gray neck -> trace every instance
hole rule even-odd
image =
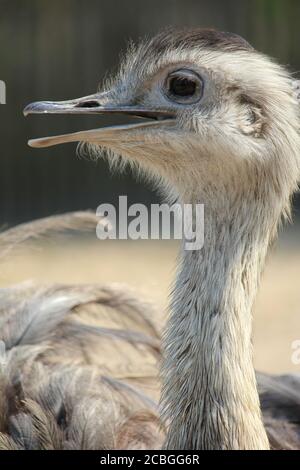
[[[269,235],[261,220],[261,214],[256,215],[255,209],[245,211],[245,220],[238,219],[234,213],[220,221],[220,213],[205,208],[205,236],[204,247],[199,251],[182,251],[180,255],[180,266],[176,281],[171,307],[171,314],[165,334],[165,358],[163,366],[164,382],[162,400],[163,409],[168,426],[168,433],[165,446],[171,449],[268,449],[269,445],[262,422],[254,369],[252,359],[252,348],[251,339],[252,323],[251,310],[269,242]]]

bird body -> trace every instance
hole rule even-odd
[[[280,440],[284,441],[283,447],[300,447],[299,420],[299,377],[281,379],[259,376],[263,400],[260,404],[252,357],[252,308],[268,249],[275,237],[281,220],[289,217],[291,196],[298,186],[300,167],[299,103],[291,75],[282,67],[256,51],[238,35],[197,29],[181,31],[167,31],[129,51],[117,77],[104,92],[71,101],[34,103],[25,109],[25,113],[120,113],[149,119],[143,123],[97,129],[30,141],[31,146],[47,146],[65,142],[82,141],[95,156],[106,155],[111,165],[122,168],[127,163],[153,180],[169,203],[192,204],[203,203],[205,207],[205,238],[202,250],[185,251],[183,244],[180,254],[178,271],[173,290],[169,317],[163,339],[161,415],[167,431],[163,447],[170,449],[264,449],[281,447]],[[141,425],[132,420],[135,426],[113,435],[135,436],[129,445],[139,441],[133,427]],[[276,386],[283,383],[289,400],[280,408],[282,394]],[[160,442],[161,436],[154,425],[152,446]],[[277,415],[270,401],[277,404],[280,411]],[[264,423],[260,407],[267,411]],[[144,344],[153,346],[153,342],[144,338]],[[285,423],[285,439],[280,433]],[[286,417],[289,405],[294,411]],[[106,409],[113,414],[114,405]],[[148,422],[157,423],[153,417]]]
[[[127,285],[38,285],[28,282],[0,290],[0,388],[1,392],[0,409],[0,450],[39,449],[46,450],[57,449],[159,449],[165,445],[165,429],[161,427],[158,404],[160,393],[158,366],[162,359],[159,330],[154,320],[157,315],[150,304],[137,298]],[[296,375],[278,376],[256,374],[264,423],[271,446],[275,449],[299,449],[300,393],[300,377]],[[99,221],[91,214],[76,213],[56,216],[17,227],[0,235],[1,252],[9,256],[12,250],[20,249],[29,240],[64,230],[94,227]]]

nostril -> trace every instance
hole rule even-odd
[[[89,101],[85,101],[76,105],[75,107],[82,108],[88,108],[99,107],[99,103],[96,101],[91,100]]]

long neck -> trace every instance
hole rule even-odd
[[[269,236],[255,208],[245,210],[245,220],[240,220],[233,212],[231,216],[226,215],[220,221],[220,214],[209,209],[205,211],[205,237],[203,249],[196,251],[186,251],[182,248],[179,270],[174,290],[170,316],[165,335],[165,358],[163,368],[164,381],[162,403],[168,427],[166,447],[172,449],[268,449],[269,445],[262,421],[253,363],[251,338],[252,322],[251,310],[269,242]]]

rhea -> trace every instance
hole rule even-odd
[[[90,151],[99,156],[104,154],[117,166],[126,162],[152,178],[170,203],[203,203],[205,208],[205,238],[202,250],[185,251],[183,240],[170,308],[170,314],[163,339],[162,389],[161,408],[167,431],[164,447],[171,449],[269,449],[269,442],[263,422],[252,355],[252,308],[268,249],[274,238],[281,220],[289,217],[291,196],[296,191],[300,168],[299,104],[290,73],[272,60],[255,50],[238,35],[208,30],[165,31],[128,52],[117,76],[104,91],[83,98],[60,102],[37,102],[26,107],[25,114],[43,113],[96,114],[124,114],[145,119],[138,123],[93,129],[59,136],[36,139],[29,142],[32,147],[45,147],[61,143],[78,141],[88,143]],[[295,408],[293,427],[298,423],[295,436],[299,436],[299,408]]]

